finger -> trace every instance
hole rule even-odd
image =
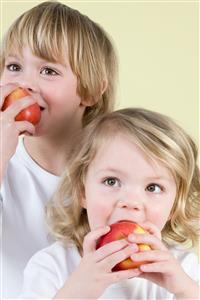
[[[150,234],[154,235],[160,239],[161,239],[161,233],[159,229],[159,228],[152,223],[147,221],[148,222],[140,223],[139,224],[139,225],[150,233]]]
[[[129,278],[137,277],[142,274],[142,271],[139,269],[130,269],[128,270],[124,270],[110,273],[107,275],[111,278],[111,282],[114,283],[116,283],[126,279],[131,279]]]
[[[31,135],[34,135],[35,131],[35,126],[31,123],[27,121],[18,121],[16,122],[15,123],[17,131],[18,129],[19,134],[26,132],[27,132]]]
[[[135,247],[132,247],[135,245],[129,245],[121,250],[112,254],[101,261],[102,268],[107,270],[110,271],[119,263],[130,257],[135,251]]]
[[[138,252],[131,255],[131,259],[135,262],[139,262],[144,261],[148,262],[163,261],[169,260],[171,257],[168,252],[164,251],[154,250],[150,250],[152,251],[148,251]]]
[[[8,83],[10,84],[2,85],[0,87],[0,110],[6,97],[20,85],[16,83]]]
[[[163,263],[163,261],[161,262],[151,263],[142,265],[139,267],[142,272],[149,273],[166,273],[170,271],[170,266],[168,262],[164,261]]]
[[[5,111],[8,119],[14,119],[17,115],[19,113],[24,109],[37,102],[30,96],[26,96],[22,98],[24,99],[19,99],[19,100],[12,103]]]
[[[116,241],[112,242],[111,242],[103,246],[97,250],[96,251],[95,256],[95,260],[96,262],[100,261],[110,255],[130,245],[130,243],[126,240],[128,239],[123,239],[119,240]],[[133,251],[136,252],[138,251],[138,246],[135,244],[131,244],[132,248]]]
[[[96,250],[96,247],[97,241],[100,237],[104,235],[110,231],[110,227],[108,226],[104,227],[102,227],[92,231],[87,234],[84,239],[83,244],[83,250],[84,254],[92,252]]]
[[[167,250],[167,249],[160,239],[159,240],[156,236],[148,234],[131,234],[128,236],[128,240],[131,242],[133,242],[139,244],[145,244],[149,245],[151,249],[156,250],[163,250],[163,251]]]

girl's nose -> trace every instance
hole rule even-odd
[[[132,198],[126,198],[118,200],[117,205],[118,208],[125,208],[137,211],[141,211],[143,208],[143,202],[138,199],[139,200]]]

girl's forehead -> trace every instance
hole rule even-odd
[[[134,143],[134,139],[121,134],[114,137],[104,140],[101,144],[101,146],[96,149],[96,153],[93,159],[90,164],[89,168],[94,170],[97,169],[111,169],[131,172],[136,169],[139,170],[142,168],[147,177],[156,177],[168,180],[169,181],[174,181],[174,177],[171,170],[168,168],[167,164],[154,154],[149,151],[145,151],[136,141]]]

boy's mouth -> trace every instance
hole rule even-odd
[[[46,108],[40,106],[40,111],[42,111]]]

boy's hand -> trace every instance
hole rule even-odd
[[[120,240],[112,242],[96,250],[97,241],[101,236],[105,234],[109,231],[109,227],[104,228],[100,228],[89,233],[85,237],[83,245],[83,257],[78,267],[67,281],[62,290],[59,291],[55,297],[56,298],[63,298],[98,299],[103,293],[107,287],[122,280],[138,276],[142,273],[137,269],[116,272],[112,272],[112,268],[118,263],[127,258],[136,251],[138,251],[138,247],[132,243],[128,243],[127,240]]]
[[[138,224],[151,233],[149,234],[133,234],[129,235],[128,240],[131,242],[139,244],[148,244],[152,250],[147,251],[143,252],[139,252],[130,256],[133,261],[145,261],[149,263],[140,266],[139,268],[143,273],[138,277],[144,278],[153,282],[166,289],[171,293],[177,296],[178,300],[180,294],[182,298],[186,299],[188,294],[188,300],[191,296],[195,288],[197,289],[197,285],[184,271],[180,264],[173,256],[170,252],[161,241],[161,236],[159,230],[153,224],[150,223]]]
[[[32,97],[28,96],[18,100],[8,107],[5,111],[1,111],[5,98],[14,90],[19,86],[13,83],[8,85],[0,86],[0,121],[1,131],[0,135],[1,145],[1,160],[0,181],[2,181],[4,172],[6,167],[7,163],[15,152],[17,145],[18,141],[18,137],[21,133],[26,132],[33,135],[35,131],[35,127],[29,122],[25,121],[15,121],[15,118],[18,113],[25,108],[36,102]]]

